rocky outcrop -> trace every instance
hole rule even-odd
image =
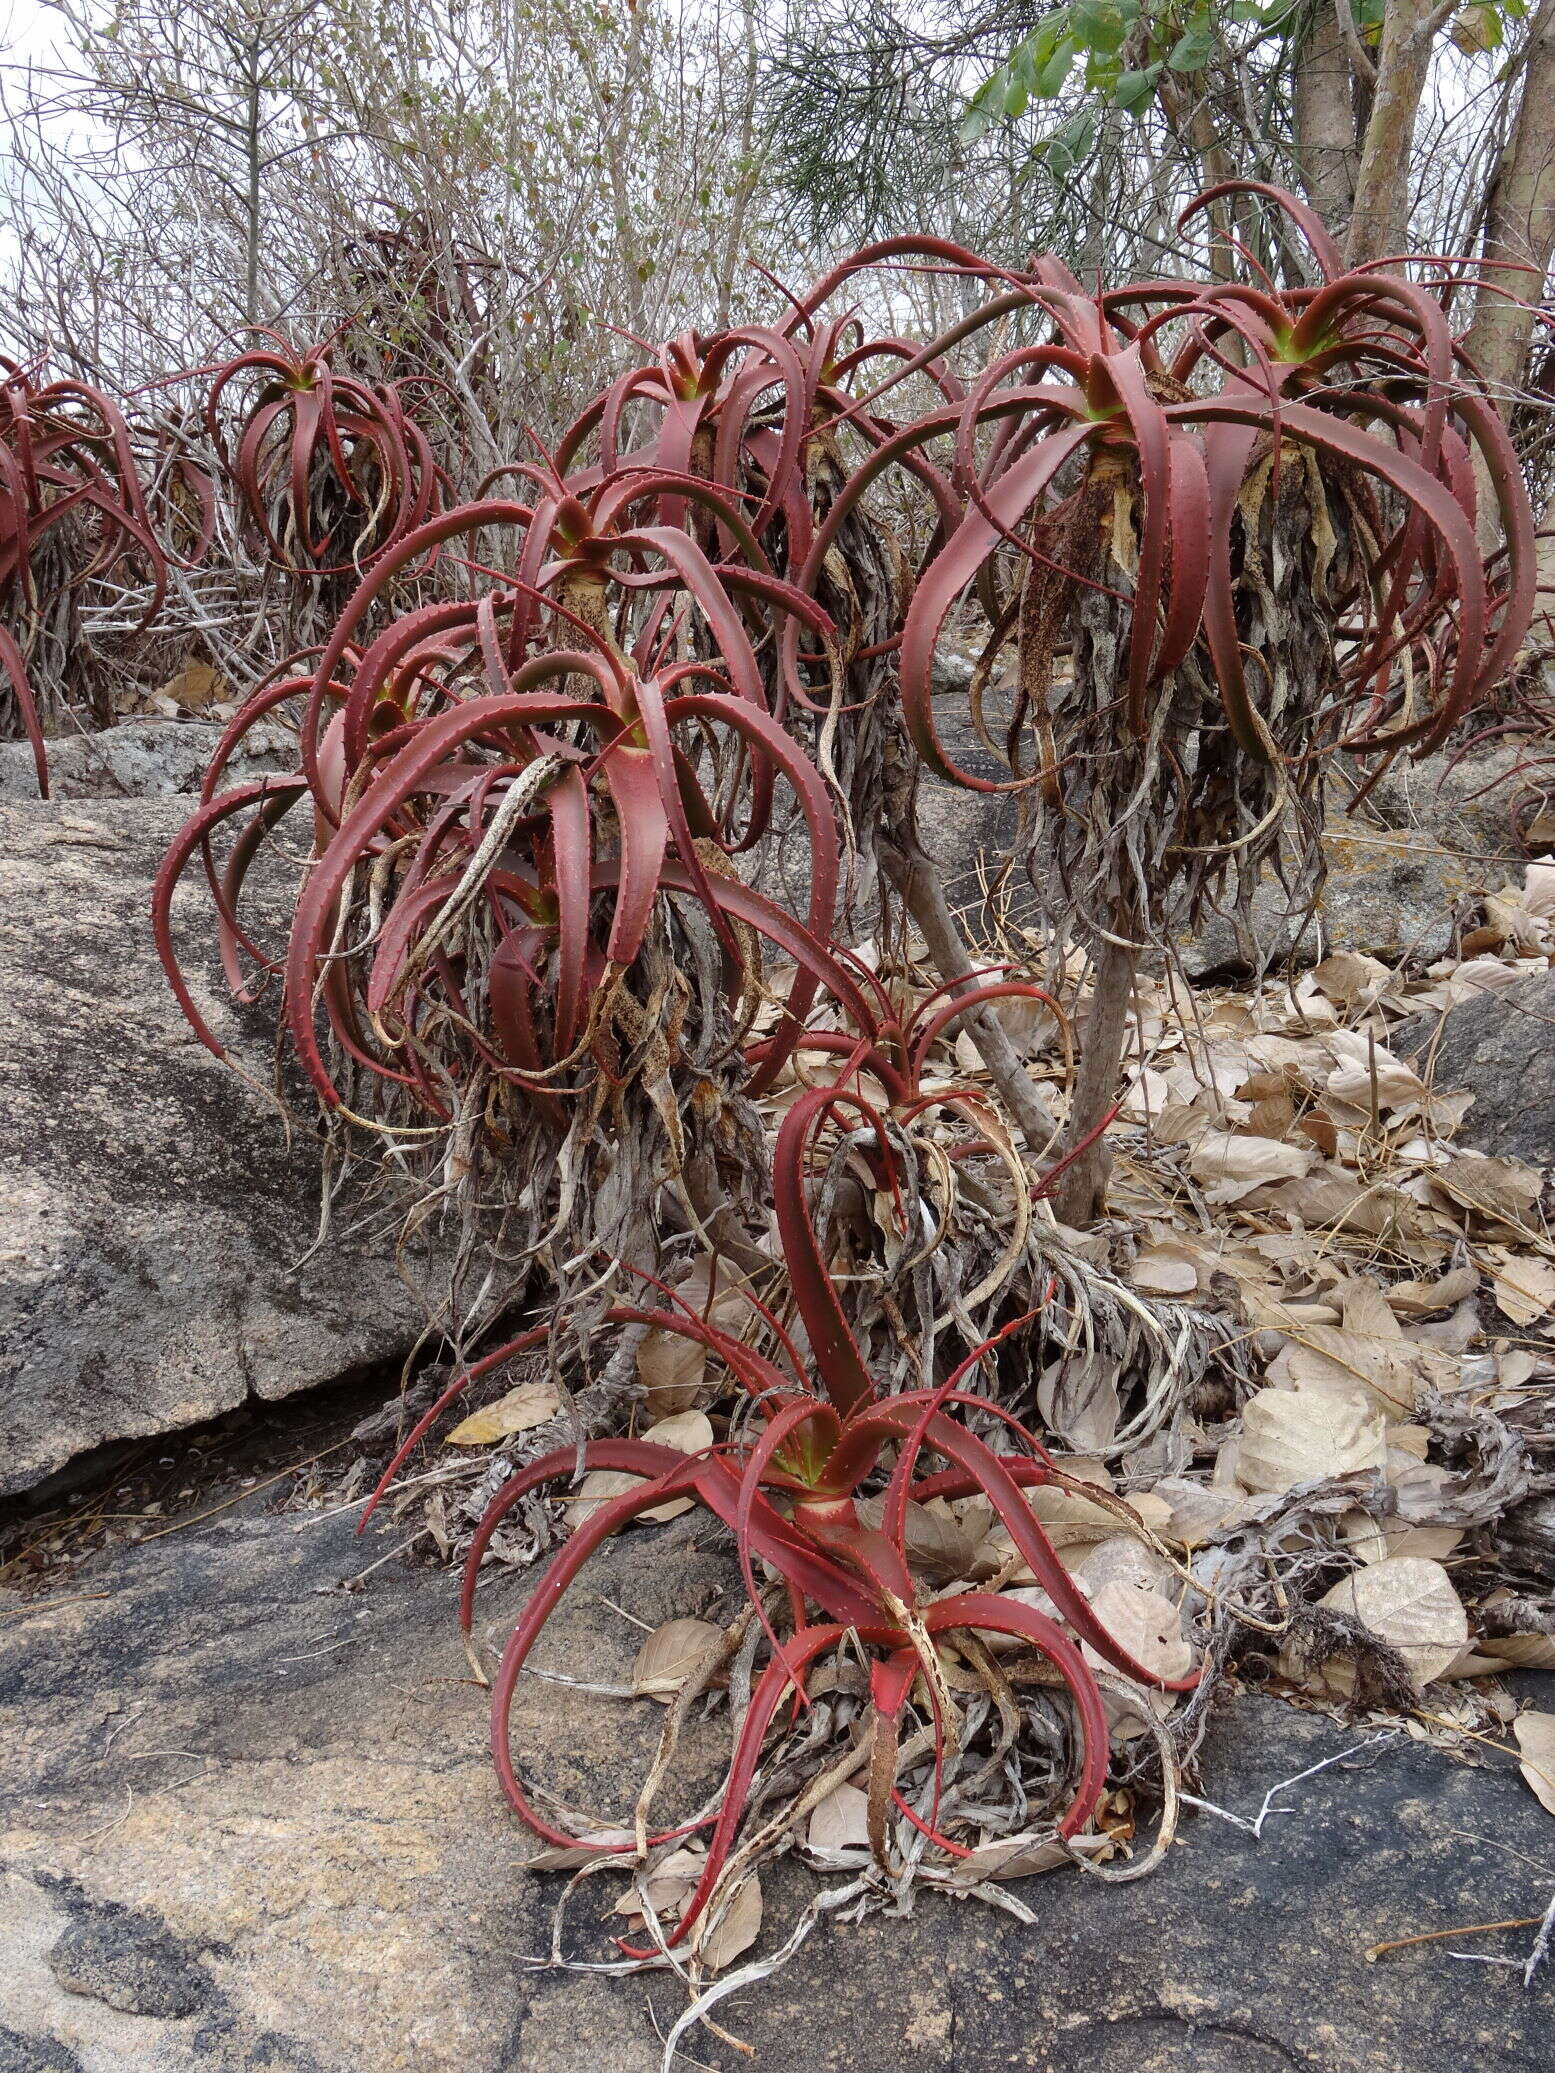
[[[354,1543],[349,1518],[227,1513],[91,1564],[62,1598],[0,1621],[0,2065],[93,2073],[653,2073],[686,1991],[667,1973],[629,1981],[538,1969],[567,1880],[522,1869],[535,1846],[508,1811],[489,1772],[485,1704],[459,1648],[447,1575],[379,1566],[361,1590],[341,1589],[395,1544],[395,1527]],[[1475,1769],[1400,1735],[1377,1737],[1246,1695],[1216,1708],[1196,1790],[1245,1824],[1191,1815],[1161,1871],[1121,1890],[1064,1870],[1008,1888],[1035,1920],[923,1895],[910,1915],[819,1925],[786,1969],[717,2011],[770,2073],[970,2073],[998,2067],[1081,2073],[1527,2073],[1548,2066],[1550,1985],[1409,1950],[1367,1964],[1367,1946],[1429,1929],[1541,1914],[1549,1896],[1541,1812],[1511,1765]],[[548,1635],[545,1668],[600,1684],[624,1679],[646,1623],[711,1608],[738,1576],[693,1517],[612,1541]],[[515,1715],[525,1768],[568,1801],[627,1818],[664,1718],[660,1709],[525,1678]],[[568,1902],[563,1947],[585,1962],[611,1958],[619,1878],[589,1878]],[[766,1874],[763,1952],[777,1947],[819,1884],[790,1859]],[[695,1807],[727,1737],[691,1722],[676,1805]],[[504,1637],[524,1585],[492,1579],[477,1611],[480,1638]],[[690,2062],[730,2069],[752,2063],[704,2030],[685,2039]],[[1473,1939],[1476,1953],[1522,1958],[1532,1930]],[[1247,1832],[1279,1781],[1278,1815]]]
[[[1433,960],[1449,952],[1457,923],[1473,909],[1477,895],[1518,874],[1526,860],[1512,848],[1508,811],[1523,751],[1514,746],[1472,756],[1450,769],[1446,754],[1396,765],[1355,813],[1346,812],[1344,789],[1335,787],[1325,839],[1329,878],[1315,913],[1308,917],[1267,877],[1253,900],[1251,946],[1240,940],[1231,919],[1211,914],[1176,945],[1186,974],[1193,980],[1241,978],[1254,963],[1310,965],[1337,950],[1365,951],[1388,962]],[[1016,841],[1016,808],[1011,796],[960,790],[925,776],[919,788],[919,813],[925,848],[950,876],[952,894],[961,904],[976,904],[980,888],[979,867],[996,872]],[[943,672],[944,689],[937,701],[937,729],[961,766],[980,776],[1003,778],[1006,768],[979,742],[967,718],[965,699]],[[1016,871],[1012,891],[1017,915],[1030,905],[1023,872]]]
[[[101,732],[62,736],[47,743],[51,796],[56,799],[108,799],[196,793],[224,728],[216,721],[153,719],[126,721]],[[224,785],[295,767],[285,732],[278,724],[260,723],[234,756]],[[0,742],[0,799],[35,800],[39,794],[31,746],[25,742]]]
[[[1413,1018],[1394,1033],[1390,1048],[1411,1060],[1440,1087],[1473,1089],[1475,1098],[1460,1133],[1463,1142],[1485,1153],[1517,1157],[1536,1165],[1555,1165],[1555,971],[1532,973],[1508,987],[1459,1004],[1446,1013]]]
[[[1388,962],[1428,963],[1450,952],[1457,927],[1473,908],[1477,895],[1519,873],[1525,860],[1511,845],[1509,807],[1521,751],[1508,748],[1473,756],[1450,768],[1447,754],[1396,764],[1356,812],[1347,811],[1342,787],[1331,802],[1324,844],[1329,874],[1317,909],[1309,919],[1293,908],[1279,886],[1265,878],[1253,902],[1253,949],[1268,968],[1315,963],[1335,951],[1365,952]],[[1180,944],[1185,971],[1194,979],[1242,975],[1253,961],[1229,920],[1214,916]]]
[[[305,1133],[288,1142],[279,1112],[195,1042],[168,989],[150,938],[149,901],[154,869],[186,809],[170,800],[0,805],[0,1053],[5,1059],[6,1130],[0,1148],[0,1495],[26,1489],[87,1448],[187,1426],[255,1396],[272,1399],[401,1355],[416,1338],[425,1309],[400,1276],[382,1213],[369,1233],[314,1247],[319,1218],[318,1158]],[[258,1027],[244,1039],[216,974],[206,1008],[234,1040],[246,1041],[255,1075],[267,1081],[273,1067]],[[203,909],[191,893],[184,916],[191,951],[203,947],[196,923]],[[342,1205],[336,1228],[354,1221]]]

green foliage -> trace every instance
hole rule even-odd
[[[1186,6],[1168,4],[1145,13],[1140,0],[1072,0],[1049,11],[972,96],[961,128],[962,139],[974,142],[996,123],[1021,119],[1033,100],[1054,100],[1079,72],[1084,91],[1137,118],[1148,112],[1169,75],[1195,75],[1206,71],[1233,45],[1273,43],[1293,46],[1304,31],[1307,13],[1299,0],[1209,0]],[[1509,24],[1526,18],[1526,0],[1475,0],[1455,18],[1450,39],[1467,56],[1503,49]],[[1387,0],[1352,0],[1352,13],[1363,41],[1375,45],[1380,36]],[[1074,162],[1059,131],[1033,152],[1061,179]]]

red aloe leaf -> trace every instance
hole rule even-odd
[[[901,693],[903,717],[914,746],[927,765],[945,780],[978,791],[993,792],[1020,788],[1033,780],[996,781],[978,777],[952,762],[939,739],[933,714],[933,668],[940,632],[955,602],[980,573],[991,553],[1013,533],[1066,461],[1094,435],[1094,426],[1082,423],[1054,433],[1035,451],[1013,465],[986,493],[987,510],[970,511],[921,577],[904,624],[901,651]]]
[[[810,1214],[805,1185],[809,1138],[823,1117],[850,1099],[833,1088],[818,1088],[801,1095],[784,1116],[773,1151],[774,1204],[778,1230],[796,1304],[808,1334],[813,1358],[831,1403],[845,1416],[874,1397],[874,1383],[841,1305]]]
[[[1033,1644],[1058,1669],[1075,1700],[1082,1728],[1083,1762],[1080,1782],[1070,1807],[1059,1823],[1059,1835],[1070,1839],[1090,1822],[1105,1788],[1109,1738],[1106,1715],[1094,1675],[1077,1648],[1055,1623],[1036,1609],[999,1595],[973,1592],[937,1602],[923,1614],[924,1626],[932,1635],[957,1630],[1000,1632],[1014,1635]]]
[[[660,888],[670,830],[652,752],[621,741],[609,746],[602,760],[603,773],[616,808],[620,836],[619,889],[607,947],[607,955],[616,965],[629,965],[639,953]]]
[[[47,753],[35,697],[31,687],[25,660],[18,645],[8,630],[0,624],[0,673],[10,685],[28,742],[32,751],[40,798],[49,798],[49,783]]]
[[[299,779],[266,779],[238,787],[203,804],[182,829],[161,863],[153,887],[151,906],[154,939],[168,981],[188,1022],[204,1046],[220,1059],[230,1055],[203,1018],[188,987],[172,941],[171,910],[174,893],[195,850],[203,846],[214,828],[233,815],[282,795],[290,805],[307,790],[305,782]]]

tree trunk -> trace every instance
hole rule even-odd
[[[940,876],[920,851],[910,858],[895,838],[881,848],[882,864],[924,940],[931,960],[942,981],[958,995],[973,975],[969,955],[941,887]],[[987,1008],[966,1015],[966,1029],[1008,1111],[1017,1123],[1033,1161],[1040,1161],[1054,1146],[1063,1128],[1046,1107],[1000,1020]]]
[[[1335,235],[1342,237],[1353,214],[1360,157],[1352,61],[1338,12],[1349,0],[1316,0],[1312,22],[1297,51],[1294,66],[1294,150],[1305,194]]]
[[[260,269],[261,181],[263,165],[261,110],[260,46],[257,38],[245,48],[245,117],[243,147],[246,164],[244,315],[249,326],[258,323],[260,314]]]
[[[1190,98],[1192,86],[1185,92],[1169,73],[1163,74],[1157,89],[1162,109],[1181,141],[1199,161],[1199,175],[1194,184],[1202,188],[1214,187],[1234,177],[1237,169],[1230,154],[1220,142],[1215,118],[1204,98]],[[1225,199],[1211,205],[1208,212],[1210,235],[1209,270],[1213,281],[1223,282],[1235,279],[1238,256],[1233,238],[1232,211]]]
[[[1498,287],[1535,308],[1542,302],[1555,243],[1555,0],[1541,0],[1530,27],[1524,55],[1521,100],[1488,197],[1482,255],[1487,262],[1512,262],[1532,270],[1514,273],[1496,265],[1486,275],[1489,287],[1480,289],[1465,346],[1493,393],[1504,400],[1523,387],[1536,312],[1493,291]],[[1493,506],[1488,523],[1496,527]]]
[[[1429,65],[1437,18],[1430,0],[1387,0],[1379,54],[1374,100],[1363,143],[1346,254],[1349,264],[1360,265],[1407,249],[1410,199],[1409,181],[1415,124]]]
[[[972,961],[943,888],[943,876],[924,854],[917,835],[912,773],[900,743],[887,743],[883,811],[887,828],[880,849],[880,865],[922,936],[931,961],[945,985],[958,995],[972,976]],[[1023,1136],[1034,1163],[1050,1154],[1063,1128],[1046,1107],[997,1014],[985,1009],[968,1013],[964,1025],[1008,1111]]]
[[[1129,1013],[1133,997],[1139,952],[1128,943],[1105,941],[1097,952],[1090,1009],[1084,1028],[1070,1114],[1065,1134],[1066,1157],[1096,1131],[1117,1100]],[[1103,1213],[1111,1159],[1104,1136],[1098,1133],[1061,1176],[1052,1200],[1058,1220],[1073,1228],[1085,1228]],[[1126,923],[1117,930],[1120,936],[1128,932]]]

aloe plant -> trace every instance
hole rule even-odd
[[[512,1693],[538,1636],[590,1553],[629,1520],[686,1496],[729,1527],[768,1654],[741,1722],[701,1881],[675,1935],[684,1938],[730,1876],[766,1732],[818,1660],[851,1635],[870,1660],[870,1837],[883,1864],[892,1807],[950,1858],[967,1848],[937,1811],[949,1707],[940,1648],[998,1633],[1044,1656],[1071,1699],[1084,1753],[1057,1831],[1073,1838],[1092,1817],[1106,1776],[1106,1715],[1081,1643],[1142,1684],[1162,1682],[1117,1644],[1053,1554],[1024,1493],[1071,1482],[1016,1415],[1073,1225],[1100,1210],[1134,968],[1144,948],[1269,864],[1315,889],[1327,772],[1339,753],[1386,761],[1444,740],[1507,669],[1533,609],[1532,520],[1506,435],[1454,342],[1434,267],[1345,269],[1319,225],[1290,198],[1256,188],[1308,237],[1317,285],[1157,280],[1089,293],[1054,259],[1011,273],[936,239],[898,240],[857,254],[791,303],[778,325],[677,339],[598,396],[554,449],[503,467],[471,502],[413,520],[401,505],[321,646],[256,694],[229,727],[155,893],[157,939],[185,1013],[219,1053],[174,955],[172,894],[196,860],[211,885],[228,973],[279,977],[285,1033],[327,1116],[385,1133],[440,1200],[498,1195],[502,1238],[556,1314],[459,1371],[389,1463],[380,1495],[451,1403],[516,1352],[596,1327],[680,1335],[719,1365],[736,1404],[725,1437],[689,1459],[649,1439],[591,1437],[522,1466],[493,1498],[465,1565],[466,1626],[484,1552],[512,1507],[587,1468],[640,1476],[641,1487],[602,1504],[557,1553],[509,1640],[492,1692],[493,1757],[513,1807],[548,1842],[616,1856],[634,1843],[568,1834],[535,1807],[511,1750]],[[1025,799],[1024,852],[1057,940],[1078,931],[1092,953],[1093,991],[1062,1141],[998,1027],[1003,1002],[1050,996],[1027,976],[975,967],[917,845],[912,798],[920,773]],[[984,1590],[927,1598],[908,1558],[911,1506],[981,1496],[1048,1597],[1045,1610]],[[972,608],[989,624],[971,716],[991,747],[985,689],[1006,651],[1018,666],[997,780],[964,769],[940,736],[933,662],[948,627]],[[874,337],[829,305],[874,268],[949,268],[990,293],[926,347]],[[245,882],[276,825],[299,804],[312,816],[311,858],[283,950],[262,949],[239,909]],[[293,536],[322,541],[304,510],[335,390],[307,394],[281,380],[244,437],[255,483],[266,441],[289,424]],[[672,1263],[701,1247],[730,1269],[751,1324],[739,1333],[683,1304],[664,1283]],[[295,775],[220,792],[232,751],[262,718],[288,708],[299,724]],[[880,1286],[841,1270],[835,1181],[850,1163],[879,1207]],[[902,1795],[898,1727],[915,1692],[935,1725],[929,1813]],[[789,819],[802,831],[805,886],[792,912],[750,880]],[[844,942],[861,861],[879,862],[880,970]],[[938,1077],[942,1038],[975,1032],[995,1084]],[[927,518],[915,565],[880,507],[904,484]],[[1508,551],[1487,563],[1476,544],[1476,476],[1490,482]],[[906,902],[942,973],[923,998],[904,950]],[[955,1287],[907,1285],[936,1251]],[[634,1281],[661,1289],[669,1308],[623,1300]],[[955,1250],[967,1205],[982,1219],[976,1246]],[[891,418],[910,377],[928,400]],[[789,967],[771,987],[761,940]]]
[[[258,328],[268,343],[252,347],[216,368],[205,404],[205,423],[256,540],[281,569],[317,577],[359,573],[440,508],[448,486],[419,413],[424,394],[437,384],[416,375],[375,383],[335,369],[338,336],[299,352],[279,333]],[[236,397],[241,397],[236,428],[229,428],[227,416]]]
[[[920,575],[901,634],[901,700],[915,750],[941,778],[980,790],[1018,789],[1029,803],[1027,855],[1050,917],[1080,931],[1095,955],[1095,990],[1070,1117],[1071,1143],[1090,1133],[1115,1092],[1136,959],[1233,883],[1244,918],[1260,870],[1272,861],[1310,901],[1321,884],[1324,787],[1335,754],[1372,757],[1375,776],[1399,751],[1439,746],[1508,669],[1535,602],[1532,520],[1514,452],[1496,410],[1463,363],[1440,292],[1383,265],[1349,270],[1312,212],[1276,190],[1241,184],[1287,212],[1307,239],[1320,279],[1316,287],[1152,281],[1091,295],[1051,259],[956,328],[960,335],[1024,308],[1046,321],[1048,341],[995,355],[960,404],[919,419],[892,443],[902,453],[938,437],[953,439],[959,519]],[[1008,779],[983,779],[959,766],[939,738],[932,698],[935,649],[953,609],[976,594],[992,616],[991,652],[1013,640],[1019,660]],[[1075,1224],[1100,1208],[1106,1153],[1097,1143],[1060,1190],[1060,1214]],[[1475,539],[1475,461],[1492,488],[1507,552],[1488,565]],[[1189,207],[1183,222],[1230,190],[1216,188]]]
[[[133,560],[151,592],[140,622],[142,631],[159,610],[167,584],[168,560],[149,513],[129,427],[119,407],[99,389],[68,378],[40,384],[36,370],[0,359],[0,611],[0,677],[9,689],[16,724],[31,745],[41,795],[48,792],[47,754],[38,694],[29,674],[28,657],[46,620],[85,583]]]
[[[182,978],[171,937],[171,898],[183,872],[221,825],[243,823],[229,866],[212,884],[231,969],[246,955],[283,979],[287,1034],[327,1113],[417,1135],[463,1134],[463,1190],[526,1201],[524,1254],[553,1243],[565,1258],[642,1243],[655,1254],[654,1198],[670,1178],[730,1252],[755,1263],[719,1181],[720,1164],[758,1190],[766,1158],[747,1121],[748,1099],[779,1072],[821,986],[867,1029],[871,1007],[830,943],[840,854],[833,809],[819,776],[768,709],[736,600],[744,589],[825,626],[822,614],[753,561],[716,570],[686,533],[637,521],[646,498],[711,494],[674,476],[634,476],[579,503],[541,470],[535,507],[488,500],[456,509],[405,537],[364,580],[311,671],[262,689],[231,724],[207,774],[206,799],[165,862],[154,897],[157,938],[177,995],[205,1043],[222,1051]],[[483,596],[413,609],[361,646],[352,637],[401,569],[464,537],[497,526],[527,528],[521,569]],[[655,605],[629,657],[618,645],[605,599],[611,553],[657,556],[718,633],[724,666],[675,657]],[[305,799],[313,811],[315,859],[282,957],[258,952],[238,909],[252,861],[286,812]],[[725,860],[761,835],[780,784],[794,797],[807,834],[809,893],[805,922],[738,877]],[[287,703],[299,709],[301,771],[294,779],[216,792],[230,754],[248,730]],[[779,1030],[747,1065],[737,1038],[760,1001],[760,938],[795,968]],[[687,746],[745,782],[720,798],[700,780]]]
[[[1148,1688],[1191,1691],[1199,1677],[1163,1678],[1117,1642],[1060,1561],[1024,1493],[1044,1487],[1076,1491],[1143,1536],[1146,1530],[1124,1502],[1064,1473],[1030,1432],[966,1385],[997,1340],[977,1345],[937,1387],[880,1395],[829,1289],[805,1257],[789,1258],[794,1297],[810,1350],[805,1358],[773,1315],[764,1313],[782,1350],[780,1364],[692,1312],[617,1306],[607,1321],[677,1333],[713,1354],[748,1405],[754,1432],[689,1456],[649,1440],[601,1440],[543,1455],[509,1478],[492,1498],[466,1556],[459,1617],[470,1631],[481,1564],[497,1528],[520,1502],[586,1469],[640,1476],[640,1486],[600,1503],[553,1557],[512,1631],[491,1686],[492,1758],[509,1805],[550,1846],[626,1860],[706,1826],[713,1829],[699,1883],[666,1947],[683,1940],[715,1898],[740,1832],[763,1743],[787,1694],[804,1703],[806,1673],[850,1637],[871,1659],[868,1731],[870,1838],[876,1861],[891,1871],[886,1822],[893,1808],[952,1859],[970,1852],[939,1824],[940,1768],[955,1720],[939,1652],[948,1643],[992,1635],[1011,1638],[1050,1663],[1074,1704],[1081,1740],[1080,1774],[1054,1825],[1059,1838],[1073,1838],[1091,1823],[1105,1786],[1109,1747],[1106,1707],[1081,1641],[1109,1665]],[[771,1651],[745,1710],[717,1808],[699,1821],[640,1838],[561,1828],[535,1805],[513,1756],[511,1711],[518,1680],[540,1636],[590,1556],[625,1524],[685,1496],[731,1529],[750,1605]],[[980,1495],[1051,1603],[1052,1612],[994,1591],[925,1596],[909,1556],[910,1506]],[[901,1712],[916,1688],[935,1725],[935,1780],[927,1819],[898,1790]],[[543,1338],[543,1326],[499,1348],[455,1379],[384,1471],[361,1528],[417,1441],[472,1381]],[[755,1574],[758,1561],[779,1580],[788,1613],[780,1632]],[[860,1515],[859,1494],[868,1482],[884,1484],[879,1526]],[[970,1428],[968,1414],[992,1421],[1004,1441],[1000,1452]],[[939,1455],[946,1466],[929,1474],[919,1468],[924,1453]],[[629,1956],[650,1960],[658,1953],[623,1946]]]

